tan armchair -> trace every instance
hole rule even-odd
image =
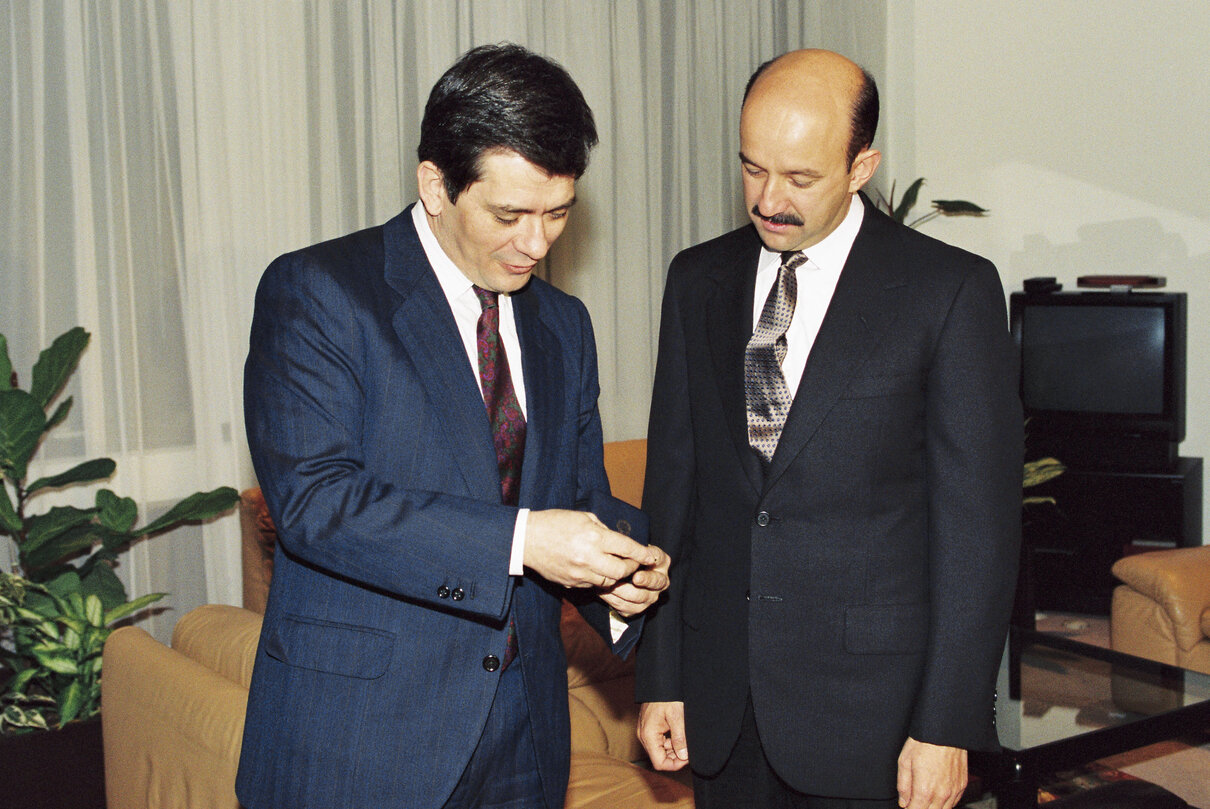
[[[1124,583],[1115,589],[1112,602],[1110,628],[1112,649],[1197,671],[1210,673],[1210,546],[1155,551],[1124,557],[1113,564],[1112,573]]]
[[[252,665],[272,569],[272,553],[276,535],[258,489],[250,489],[241,498],[245,608],[205,605],[179,619],[169,649],[137,627],[116,630],[105,645],[102,713],[108,809],[152,809],[181,806],[238,809],[234,786]],[[568,604],[560,626],[567,655],[572,736],[572,765],[566,805],[570,809],[658,808],[691,809],[693,803],[690,787],[644,768],[645,756],[635,736],[637,713],[633,700],[633,663],[618,659]],[[637,502],[642,487],[645,441],[607,444],[607,471],[614,491],[622,498]]]

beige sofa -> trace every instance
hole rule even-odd
[[[257,490],[248,490],[241,500],[241,520],[244,548],[244,608],[211,604],[191,611],[177,622],[170,649],[136,626],[115,631],[105,646],[102,691],[106,789],[109,809],[150,809],[174,807],[237,809],[234,785],[250,676],[271,569],[271,554],[275,537]],[[618,660],[570,606],[565,605],[561,629],[568,659],[569,699],[572,729],[572,765],[566,805],[571,809],[692,809],[691,790],[681,782],[650,771],[635,736],[632,662]],[[641,491],[645,444],[638,441],[606,444],[606,461],[612,488],[618,496],[635,503]]]
[[[1112,573],[1123,582],[1113,593],[1110,625],[1111,645],[1115,650],[1210,674],[1210,546],[1155,551],[1124,557],[1113,564]]]

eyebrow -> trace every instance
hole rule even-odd
[[[535,209],[518,207],[506,205],[488,205],[489,209],[497,213],[518,214],[527,214],[536,213]],[[572,207],[576,202],[576,197],[573,195],[569,200],[544,212],[545,213],[566,210]]]
[[[813,179],[821,179],[824,175],[812,169],[798,169],[784,172],[786,174],[800,176]],[[759,168],[765,168],[749,158],[742,152],[742,151],[738,153],[741,162]]]

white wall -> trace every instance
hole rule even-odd
[[[1187,436],[1180,453],[1187,456],[1210,456],[1210,284],[1210,163],[1205,148],[1210,120],[1210,73],[1205,64],[1210,38],[1210,4],[1197,0],[1064,0],[1006,3],[996,0],[890,0],[888,26],[888,75],[884,81],[888,175],[903,183],[919,175],[928,178],[920,200],[966,198],[992,210],[989,218],[938,220],[924,226],[928,233],[991,258],[998,266],[1007,291],[1020,290],[1023,278],[1054,275],[1065,289],[1075,289],[1080,274],[1146,274],[1166,275],[1168,290],[1189,293]],[[1204,527],[1210,527],[1210,499],[1203,495]]]

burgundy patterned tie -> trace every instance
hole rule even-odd
[[[506,505],[517,505],[526,431],[526,422],[519,405],[511,379],[506,355],[500,338],[498,293],[474,287],[474,292],[483,308],[477,326],[478,367],[484,400],[490,423],[500,476],[502,501]]]
[[[513,387],[506,354],[500,337],[498,293],[473,286],[474,292],[482,308],[476,331],[477,341],[478,366],[482,391],[492,433],[501,483],[501,501],[507,505],[517,505],[526,431],[526,423]],[[510,617],[507,639],[501,669],[506,669],[515,658],[518,648],[515,623]]]

